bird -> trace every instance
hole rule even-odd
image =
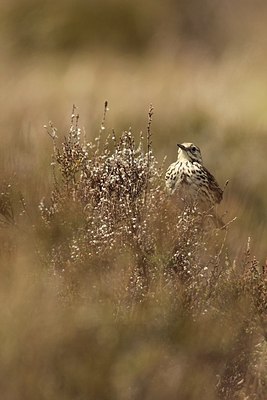
[[[178,154],[177,161],[173,163],[168,167],[165,178],[167,192],[172,195],[176,193],[180,194],[180,198],[189,204],[196,204],[207,209],[211,208],[217,204],[220,203],[223,197],[223,191],[212,174],[204,167],[201,152],[198,146],[192,143],[184,143],[180,144],[177,144],[178,148]]]

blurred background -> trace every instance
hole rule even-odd
[[[226,180],[230,179],[222,211],[228,210],[228,218],[239,217],[232,232],[234,242],[243,243],[251,234],[255,248],[261,258],[265,257],[267,191],[266,187],[267,171],[265,160],[267,145],[267,3],[262,0],[235,0],[185,0],[132,1],[116,0],[42,0],[2,0],[0,6],[0,70],[1,74],[0,119],[1,138],[0,159],[1,171],[5,178],[15,173],[26,196],[34,197],[37,205],[40,195],[49,185],[49,165],[51,144],[42,126],[52,120],[62,134],[66,132],[73,102],[78,106],[82,124],[89,140],[95,136],[101,123],[104,100],[109,100],[107,130],[120,132],[131,127],[136,134],[146,129],[147,111],[150,103],[154,105],[153,136],[154,149],[159,161],[167,155],[166,166],[176,159],[176,142],[193,141],[201,147],[206,166],[213,172],[222,186]]]

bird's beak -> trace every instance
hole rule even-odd
[[[177,144],[178,147],[185,151],[186,151],[185,145],[184,147],[182,144]]]

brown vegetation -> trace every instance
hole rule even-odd
[[[6,399],[32,398],[57,399],[91,398],[142,399],[185,399],[198,397],[205,399],[265,399],[267,375],[266,345],[267,279],[266,272],[250,254],[250,241],[242,257],[234,260],[229,253],[228,236],[231,224],[225,230],[218,230],[212,224],[208,215],[182,207],[165,193],[162,170],[153,153],[151,127],[152,107],[150,111],[146,137],[141,136],[136,143],[135,136],[130,130],[118,135],[113,131],[109,136],[105,128],[107,102],[99,134],[93,143],[86,141],[79,126],[79,117],[73,108],[70,128],[61,144],[55,127],[51,124],[47,129],[52,139],[54,149],[52,157],[53,186],[50,198],[43,198],[39,204],[40,214],[31,213],[32,205],[11,187],[3,188],[1,199],[2,233],[1,270],[1,287],[2,309],[0,317],[3,342],[1,368],[2,372],[1,391]]]

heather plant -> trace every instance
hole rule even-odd
[[[151,127],[153,108],[149,110],[146,136],[141,135],[137,144],[131,128],[117,137],[114,131],[104,139],[107,106],[106,102],[100,132],[94,143],[87,143],[82,135],[78,122],[79,116],[73,111],[69,133],[60,147],[57,141],[55,128],[51,125],[49,133],[54,143],[53,163],[54,183],[50,204],[41,203],[40,208],[44,223],[48,230],[58,229],[59,224],[64,226],[59,243],[53,242],[50,250],[51,264],[55,272],[72,279],[78,281],[77,272],[85,276],[93,271],[101,280],[96,284],[106,288],[100,293],[104,302],[108,291],[117,318],[125,318],[125,312],[136,312],[138,304],[144,304],[149,313],[158,308],[162,314],[168,332],[170,321],[175,321],[175,313],[184,313],[194,324],[214,324],[218,330],[226,324],[227,328],[221,338],[216,337],[217,355],[205,356],[215,358],[212,362],[217,373],[216,391],[219,397],[227,398],[251,392],[256,385],[259,397],[263,396],[266,379],[266,360],[264,356],[266,329],[266,273],[260,273],[255,260],[251,259],[249,243],[244,260],[234,262],[230,257],[227,245],[227,237],[230,224],[224,229],[216,229],[208,213],[177,201],[166,194],[163,181],[163,168],[157,161],[153,152]],[[115,269],[120,285],[111,276]]]
[[[73,108],[69,131],[62,139],[52,122],[47,128],[53,144],[51,168],[53,178],[50,197],[44,197],[39,204],[40,216],[32,217],[30,204],[19,195],[20,211],[13,204],[12,186],[3,187],[1,197],[2,236],[9,236],[13,251],[19,260],[25,258],[23,248],[31,249],[30,242],[34,239],[34,245],[28,262],[34,269],[27,267],[23,280],[17,284],[7,281],[14,300],[10,301],[14,308],[24,341],[31,335],[31,325],[38,334],[32,345],[34,349],[25,353],[23,345],[16,347],[21,359],[26,359],[21,375],[24,379],[17,381],[18,392],[2,381],[3,392],[16,399],[21,389],[31,399],[44,387],[41,398],[58,398],[71,399],[85,397],[129,399],[195,398],[212,399],[265,399],[267,374],[266,343],[267,287],[266,266],[262,268],[252,254],[250,239],[242,257],[234,255],[229,242],[233,221],[227,222],[224,228],[218,229],[212,220],[210,210],[204,212],[166,193],[163,178],[165,167],[155,156],[152,145],[152,125],[153,107],[149,109],[146,133],[137,135],[130,129],[119,135],[107,129],[108,104],[105,102],[103,120],[95,141],[87,141],[85,133],[80,129],[77,108]],[[8,374],[17,364],[12,339],[7,341],[9,363],[4,364]],[[4,250],[0,253],[2,262],[7,259],[15,263],[16,256],[3,257]],[[24,324],[24,316],[29,323],[31,314],[36,316],[30,324]],[[10,321],[4,313],[0,318]],[[34,373],[30,372],[29,366],[34,366]],[[19,293],[18,304],[14,293]],[[29,215],[31,223],[25,223]],[[17,234],[10,235],[12,228]]]
[[[64,244],[60,242],[59,247],[50,249],[54,255],[53,262],[56,269],[61,269],[60,264],[82,262],[80,261],[104,257],[115,251],[119,254],[126,249],[131,249],[139,263],[152,250],[154,238],[151,229],[151,216],[156,205],[156,197],[162,189],[161,174],[152,152],[150,140],[150,119],[145,143],[142,133],[137,147],[131,130],[126,131],[117,139],[114,132],[101,143],[107,107],[106,103],[104,116],[99,135],[95,140],[95,144],[87,143],[81,139],[81,133],[78,123],[79,116],[73,113],[69,134],[65,138],[61,148],[58,147],[55,128],[51,125],[49,133],[54,142],[54,151],[52,164],[54,176],[54,188],[51,194],[50,204],[46,206],[43,200],[40,205],[41,214],[45,225],[51,230],[58,225],[58,220],[64,227]],[[75,220],[71,218],[71,213],[75,211]],[[152,107],[148,118],[152,118]],[[70,236],[65,236],[67,228]],[[146,271],[142,271],[142,275],[146,275]]]

